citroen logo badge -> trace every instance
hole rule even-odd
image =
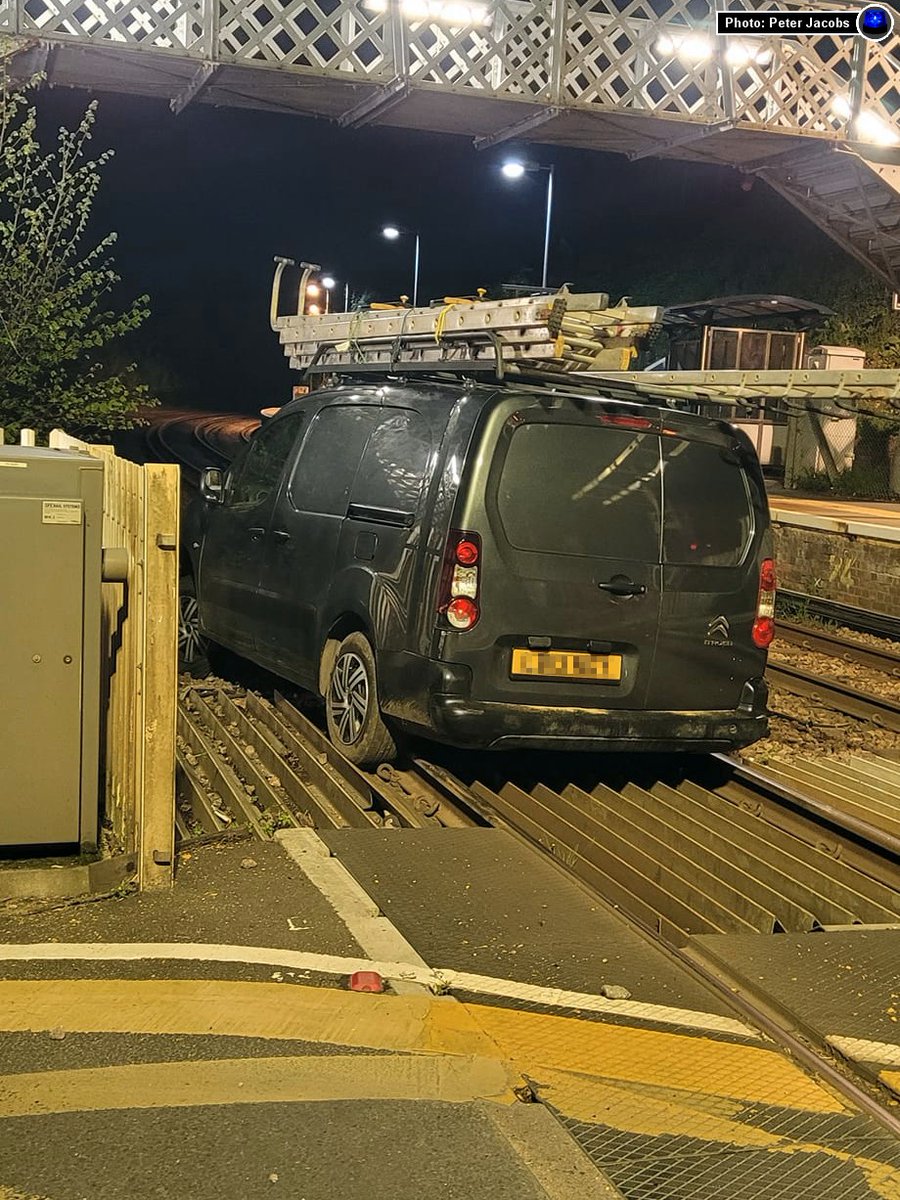
[[[729,646],[732,644],[730,636],[730,626],[726,617],[720,614],[709,622],[704,641],[705,645],[716,645]]]

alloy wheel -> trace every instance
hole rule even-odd
[[[348,650],[340,656],[335,664],[328,695],[328,701],[331,717],[341,742],[349,746],[358,739],[363,731],[369,708],[369,681],[365,665],[359,655]]]
[[[181,594],[179,604],[178,649],[180,661],[185,664],[190,664],[203,654],[205,647],[205,640],[200,632],[199,609],[197,598],[191,595]]]

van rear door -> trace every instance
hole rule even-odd
[[[747,438],[725,424],[690,428],[684,420],[666,418],[669,427],[661,438],[663,469],[662,597],[659,634],[648,701],[649,708],[660,710],[735,709],[739,704],[745,682],[764,673],[766,652],[753,644],[752,631],[760,586],[760,566],[768,545],[768,515],[762,476]]]
[[[491,413],[468,484],[462,487],[456,525],[478,531],[484,542],[479,577],[479,620],[472,629],[444,634],[443,657],[470,666],[473,695],[483,699],[525,705],[642,709],[651,683],[661,600],[661,465],[659,436],[647,418],[556,400],[552,406],[525,401],[503,404]]]

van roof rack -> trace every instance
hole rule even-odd
[[[637,341],[661,325],[661,307],[631,307],[625,300],[612,307],[607,293],[571,293],[566,286],[554,293],[500,299],[448,297],[429,306],[377,305],[351,312],[310,312],[307,302],[309,274],[315,268],[304,265],[294,313],[278,314],[282,274],[288,261],[278,259],[272,293],[271,324],[292,367],[303,372],[310,379],[327,375],[442,373],[483,376],[495,379],[526,373],[555,377],[573,372],[626,370],[635,358]]]

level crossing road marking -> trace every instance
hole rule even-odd
[[[877,1158],[882,1143],[865,1139],[865,1155],[848,1152],[846,1132],[834,1120],[855,1118],[855,1110],[775,1048],[699,1037],[695,1034],[585,1021],[568,1017],[459,1002],[441,996],[366,994],[313,986],[195,980],[9,980],[0,982],[0,1031],[37,1033],[59,1027],[71,1034],[216,1035],[324,1042],[351,1050],[379,1049],[427,1060],[458,1059],[463,1067],[386,1067],[384,1095],[409,1084],[410,1071],[422,1089],[448,1086],[489,1095],[503,1106],[515,1077],[525,1079],[563,1116],[639,1135],[689,1137],[732,1148],[763,1150],[779,1156],[825,1156],[860,1168],[875,1195],[892,1200],[900,1196],[900,1170]],[[194,1104],[283,1100],[293,1086],[308,1101],[315,1090],[338,1092],[370,1056],[349,1054],[347,1066],[325,1067],[333,1058],[319,1056],[307,1067],[301,1059],[198,1061],[8,1075],[0,1079],[0,1118],[24,1112],[29,1100],[41,1097],[51,1112],[105,1107],[114,1094],[128,1107],[157,1107],[171,1085],[180,1104],[192,1079],[204,1084],[191,1094]],[[803,1118],[802,1137],[786,1135],[781,1124],[790,1110]],[[287,1078],[295,1067],[308,1078],[310,1091]],[[250,1091],[237,1085],[248,1077],[255,1081]]]
[[[757,1030],[735,1019],[714,1014],[631,1000],[614,1000],[592,994],[467,973],[448,968],[433,968],[415,963],[372,960],[281,949],[198,943],[42,943],[36,944],[0,943],[0,962],[53,961],[134,961],[149,960],[258,965],[347,977],[357,971],[373,971],[396,986],[397,982],[417,983],[419,993],[432,992],[441,993],[451,989],[478,995],[490,995],[518,1001],[614,1016],[684,1029],[725,1034],[759,1042],[765,1040]]]
[[[279,830],[275,836],[290,857],[335,911],[353,938],[369,957],[405,963],[428,972],[427,963],[381,911],[374,901],[314,830],[309,829]],[[421,992],[427,988],[427,982],[402,974],[392,976],[395,990],[400,994]]]
[[[745,1102],[782,1105],[817,1112],[845,1112],[845,1104],[776,1049],[656,1029],[582,1021],[575,1018],[460,1002],[443,997],[359,993],[312,986],[197,980],[8,980],[0,982],[0,1032],[41,1031],[60,1027],[69,1032],[112,1033],[212,1034],[325,1042],[352,1047],[485,1057],[624,1082],[711,1094]]]

